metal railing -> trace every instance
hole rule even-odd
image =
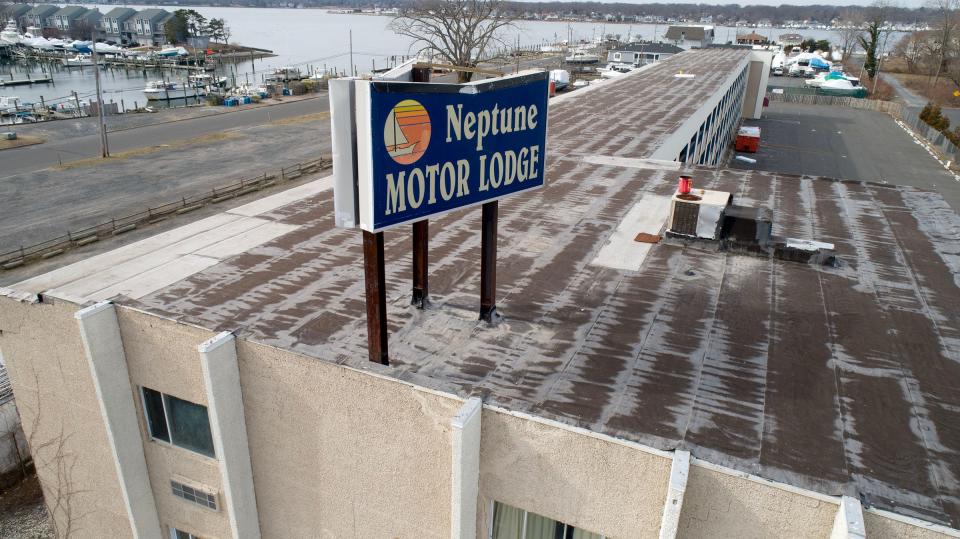
[[[181,198],[175,201],[121,217],[114,218],[90,227],[74,231],[69,231],[64,235],[30,245],[22,245],[17,249],[0,253],[0,271],[13,269],[34,261],[52,258],[71,249],[91,244],[105,238],[119,235],[136,229],[142,225],[155,223],[173,216],[184,214],[201,208],[207,205],[221,202],[297,178],[305,174],[328,168],[332,165],[332,160],[321,158],[316,160],[299,163],[279,169],[279,174],[266,172],[259,176],[216,188],[202,194]]]

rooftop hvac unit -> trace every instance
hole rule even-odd
[[[681,176],[677,191],[672,198],[669,222],[669,232],[677,235],[715,240],[719,238],[723,214],[731,199],[731,194],[727,192],[692,188],[692,178],[688,176]]]

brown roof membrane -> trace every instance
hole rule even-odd
[[[430,221],[430,308],[422,312],[409,306],[411,233],[405,226],[385,233],[391,367],[367,363],[360,231],[334,228],[330,191],[260,216],[303,227],[130,304],[216,330],[236,330],[243,337],[317,358],[375,370],[431,388],[484,397],[485,401],[664,449],[685,448],[702,459],[823,493],[859,495],[867,504],[951,525],[960,525],[960,302],[960,220],[939,195],[913,188],[748,171],[692,168],[695,186],[732,192],[734,204],[771,208],[775,234],[835,243],[840,267],[823,267],[723,252],[710,244],[653,244],[639,271],[625,271],[589,264],[631,207],[645,196],[673,194],[677,171],[591,164],[583,156],[645,157],[705,100],[748,52],[724,49],[681,54],[662,64],[551,107],[546,188],[500,201],[497,304],[503,320],[493,327],[479,321],[480,209],[455,212]],[[698,76],[680,92],[672,75],[680,69]]]

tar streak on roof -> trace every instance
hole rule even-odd
[[[426,386],[454,392],[665,449],[688,448],[697,456],[761,476],[828,493],[862,495],[868,504],[957,526],[960,522],[960,231],[960,220],[938,195],[911,188],[744,171],[698,169],[693,172],[697,185],[734,192],[734,203],[772,207],[776,234],[836,243],[842,266],[825,268],[731,254],[702,247],[655,244],[639,271],[621,271],[588,264],[629,209],[647,194],[671,195],[676,172],[586,163],[584,155],[645,157],[743,61],[744,50],[713,50],[682,54],[644,73],[629,76],[551,107],[547,187],[501,203],[497,304],[505,319],[494,328],[478,322],[480,210],[456,212],[431,222],[430,259],[431,308],[421,312],[410,307],[410,230],[386,232],[391,368],[367,364],[360,232],[333,228],[332,201],[329,191],[261,216],[302,227],[131,304],[212,329],[237,330],[247,338],[318,358],[373,369]],[[680,81],[672,76],[681,69],[698,77]]]

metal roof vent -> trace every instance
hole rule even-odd
[[[668,231],[673,234],[690,237],[715,240],[719,238],[720,226],[724,211],[731,198],[731,193],[701,189],[693,189],[693,182],[692,177],[684,175],[679,177],[678,188],[671,201],[671,208]]]

